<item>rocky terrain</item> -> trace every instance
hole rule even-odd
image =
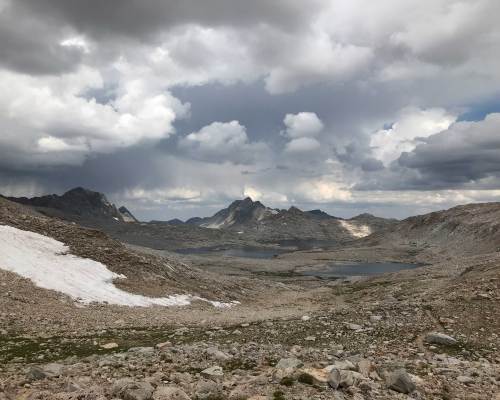
[[[278,211],[264,206],[260,201],[253,201],[248,197],[244,199],[235,201],[226,208],[219,211],[211,217],[202,218],[198,217],[191,218],[186,221],[187,224],[195,225],[215,229],[225,228],[240,229],[244,229],[247,225],[257,223],[274,214],[278,213]]]
[[[265,247],[281,245],[296,248],[297,242],[312,241],[322,242],[331,246],[341,243],[348,242],[394,224],[395,220],[380,218],[365,214],[349,219],[343,219],[331,216],[321,210],[303,211],[295,207],[284,210],[272,209],[248,198],[234,202],[211,217],[203,218],[195,217],[184,222],[180,220],[139,222],[125,206],[117,208],[107,200],[104,194],[81,188],[74,188],[61,196],[55,195],[31,198],[7,198],[12,201],[29,206],[43,214],[101,230],[121,241],[136,245],[166,250],[201,247]]]
[[[214,229],[227,229],[256,238],[257,241],[268,242],[298,239],[311,239],[338,242],[345,242],[358,237],[362,237],[393,224],[397,221],[375,217],[369,214],[364,214],[348,219],[344,219],[332,216],[320,210],[303,211],[293,206],[288,209],[271,209],[258,201],[254,201],[250,198],[233,202],[228,208],[221,210],[211,217],[203,218],[192,218],[186,221],[186,224],[199,226]]]
[[[181,220],[179,224],[163,221],[139,222],[131,212],[124,206],[118,208],[109,202],[104,194],[86,189],[80,188],[75,188],[60,196],[52,195],[30,198],[4,198],[4,199],[27,206],[38,213],[50,217],[65,221],[74,222],[80,225],[102,231],[121,241],[137,245],[161,249],[170,249],[208,245],[216,243],[237,243],[241,242],[240,238],[234,238],[233,234],[222,231],[202,228],[196,226],[184,224]]]
[[[61,196],[54,194],[45,196],[30,198],[23,197],[19,198],[7,197],[8,200],[32,207],[42,213],[60,218],[82,222],[88,220],[102,220],[106,221],[137,222],[137,220],[127,208],[123,206],[118,209],[114,204],[110,203],[104,194],[79,187],[68,191]]]
[[[387,247],[411,247],[420,252],[432,253],[436,256],[451,257],[481,254],[500,251],[500,203],[485,203],[481,204],[471,204],[458,206],[450,209],[408,218],[385,229],[379,231],[361,241],[362,245],[376,246],[381,245]]]
[[[383,229],[389,229],[399,221],[396,219],[392,219],[377,217],[368,213],[364,213],[347,220],[349,222],[355,222],[361,225],[366,225],[370,227],[372,233],[378,232]]]
[[[200,301],[181,307],[123,307],[99,303],[82,306],[61,293],[40,288],[25,278],[0,269],[0,399],[111,399],[134,400],[189,399],[360,399],[500,399],[500,318],[500,255],[495,248],[498,204],[471,205],[405,220],[381,232],[333,249],[292,252],[270,260],[246,261],[235,259],[182,257],[167,252],[128,247],[98,231],[49,217],[27,207],[0,199],[0,224],[44,234],[66,243],[73,254],[101,262],[114,272],[128,276],[114,283],[125,291],[151,296],[185,293],[226,301],[240,301],[231,308],[216,308]],[[299,279],[291,272],[334,260],[386,260],[427,263],[422,267],[379,276],[344,280]],[[222,275],[205,266],[238,264],[247,265],[238,276]],[[230,230],[210,229],[216,235],[228,235]],[[460,234],[464,242],[462,251],[458,251]],[[122,226],[142,226],[134,222]]]
[[[103,232],[83,227],[39,214],[33,210],[0,198],[0,225],[6,225],[51,237],[64,243],[69,247],[71,254],[84,258],[88,258],[103,263],[113,272],[127,276],[126,280],[115,283],[131,292],[138,292],[148,295],[176,293],[190,291],[203,296],[207,291],[207,287],[211,287],[208,291],[211,295],[217,294],[224,298],[229,292],[232,297],[237,290],[238,284],[228,291],[223,282],[219,280],[220,276],[212,276],[208,273],[197,270],[187,265],[174,260],[136,253],[127,249],[123,244],[112,239]],[[217,281],[217,287],[212,286]]]

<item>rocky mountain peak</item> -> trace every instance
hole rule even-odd
[[[363,213],[351,218],[353,220],[359,219],[376,218],[373,214],[367,213]]]
[[[309,215],[319,219],[338,219],[338,217],[335,217],[319,209],[315,209],[305,212]]]
[[[249,196],[243,199],[234,201],[226,208],[219,211],[211,217],[203,218],[191,218],[186,221],[187,224],[196,225],[203,227],[219,229],[219,228],[240,227],[249,224],[253,224],[261,220],[266,215],[272,213],[272,210],[263,205],[260,201],[253,201]]]
[[[137,220],[127,208],[123,207],[118,210],[116,206],[109,201],[104,194],[81,187],[76,187],[66,192],[62,195],[53,194],[39,197],[28,198],[24,197],[18,198],[8,198],[9,200],[36,208],[52,215],[53,214],[64,218],[73,219],[76,217],[85,219],[89,218],[96,219],[112,219],[124,222],[135,222]]]
[[[75,203],[74,205],[80,206],[84,208],[92,208],[96,207],[101,208],[107,208],[111,206],[111,204],[103,193],[98,192],[87,189],[81,187],[77,187],[68,191],[58,198],[61,200]]]
[[[237,200],[232,203],[231,204],[228,208],[231,209],[242,208],[240,209],[261,208],[265,208],[265,206],[259,201],[254,201],[249,197],[247,197],[242,200]]]
[[[227,207],[222,209],[210,217],[201,218],[197,217],[188,219],[184,224],[213,229],[227,229],[266,238],[268,240],[277,240],[300,237],[317,238],[340,241],[359,237],[358,231],[369,232],[375,231],[391,222],[382,218],[375,218],[359,221],[355,219],[352,223],[341,225],[339,221],[348,222],[318,209],[309,211],[303,211],[295,206],[285,209],[273,209],[265,206],[259,201],[254,201],[249,197],[234,201]],[[179,220],[176,224],[182,223]]]
[[[294,206],[291,206],[287,211],[289,212],[287,213],[296,214],[303,214],[303,211],[298,208]]]
[[[104,194],[81,187],[76,187],[74,188],[69,190],[62,195],[63,196],[91,196],[99,195],[105,197]]]

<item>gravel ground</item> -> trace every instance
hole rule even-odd
[[[476,399],[500,399],[500,317],[500,255],[496,253],[449,259],[428,256],[405,249],[344,249],[333,252],[303,252],[280,256],[277,260],[259,261],[232,259],[167,258],[128,248],[98,232],[44,217],[8,203],[0,203],[0,223],[44,233],[68,244],[73,253],[103,262],[112,270],[131,277],[122,289],[149,295],[191,291],[199,295],[241,301],[239,305],[222,310],[198,302],[186,307],[131,308],[102,305],[80,306],[64,295],[35,287],[31,282],[0,269],[0,399],[121,399],[125,400],[172,399]],[[333,259],[428,261],[431,266],[347,282],[297,279],[290,273],[299,266],[320,264]],[[235,277],[217,274],[231,264]],[[273,263],[280,273],[273,274]]]

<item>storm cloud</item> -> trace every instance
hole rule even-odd
[[[0,0],[0,192],[9,195],[30,195],[63,191],[79,185],[106,192],[114,201],[126,203],[140,218],[163,218],[207,214],[235,198],[249,195],[279,208],[292,204],[325,210],[345,216],[362,211],[401,216],[469,201],[494,201],[500,188],[500,120],[497,107],[500,90],[500,29],[497,22],[500,4],[493,0],[437,0],[432,2],[385,0],[371,3],[359,0],[268,1],[218,0],[200,1],[126,0],[122,1],[32,0]]]
[[[399,160],[399,164],[404,167],[418,170],[424,179],[433,182],[440,182],[443,187],[459,186],[474,183],[478,185],[498,187],[500,174],[500,114],[495,113],[487,116],[484,120],[476,122],[460,122],[453,125],[448,129],[429,137],[411,152],[403,153]]]

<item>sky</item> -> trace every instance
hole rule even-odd
[[[182,0],[0,0],[0,194],[15,196],[31,196],[63,192],[78,185],[105,193],[114,203],[126,205],[141,220],[210,215],[234,200],[249,196],[271,207],[286,208],[293,204],[304,209],[319,208],[337,216],[348,217],[364,212],[399,218],[471,202],[500,201],[500,3],[496,0],[380,0],[375,2],[359,0]]]

